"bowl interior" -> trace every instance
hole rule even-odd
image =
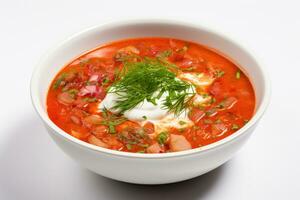
[[[263,72],[259,65],[249,52],[245,50],[240,46],[225,36],[216,33],[207,28],[175,22],[129,22],[127,23],[121,23],[98,26],[79,33],[68,39],[52,50],[42,59],[33,75],[31,89],[33,102],[38,112],[42,117],[43,119],[48,118],[46,108],[46,97],[48,88],[51,82],[54,77],[62,67],[76,57],[102,44],[117,40],[138,37],[166,37],[177,38],[202,44],[215,49],[231,59],[234,62],[239,65],[242,70],[248,75],[253,85],[256,96],[256,112],[261,109],[262,104],[266,97],[266,91],[267,87],[265,77]],[[56,126],[48,119],[46,123],[52,123],[50,126]]]

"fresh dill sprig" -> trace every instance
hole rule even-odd
[[[148,58],[144,58],[136,62],[124,62],[124,67],[118,74],[116,82],[109,88],[108,92],[118,94],[119,97],[114,108],[122,113],[133,108],[146,99],[149,102],[155,105],[158,99],[162,98],[163,94],[166,94],[164,101],[164,107],[173,112],[178,114],[186,107],[189,101],[195,93],[192,85],[191,84],[176,78],[176,67],[172,64],[158,59]]]

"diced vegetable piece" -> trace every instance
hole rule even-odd
[[[85,117],[82,122],[83,122],[83,125],[89,128],[93,126],[94,125],[100,125],[103,119],[98,115],[88,115],[90,116]]]
[[[225,99],[217,105],[218,110],[219,109],[229,109],[234,106],[235,103],[237,103],[237,98],[233,97],[230,97]]]
[[[140,52],[136,47],[132,46],[129,46],[122,48],[118,50],[115,56],[115,59],[118,61],[124,61],[129,57],[127,56],[134,55],[138,55]]]
[[[74,124],[80,125],[81,123],[80,118],[74,115],[72,115],[71,114],[70,119]]]
[[[232,124],[232,128],[230,129],[234,130],[238,130],[240,127],[236,124]]]
[[[64,82],[66,75],[66,73],[62,73],[55,81],[53,85],[53,89],[57,89],[61,84],[62,86],[63,81]]]
[[[104,135],[109,133],[109,131],[108,127],[103,125],[98,125],[100,126],[96,126],[93,130],[92,128],[92,134],[99,138],[103,137]]]
[[[205,113],[206,115],[210,117],[216,115],[218,112],[219,111],[215,108],[210,108],[212,109],[208,109]]]
[[[192,149],[192,146],[191,145],[186,138],[182,135],[180,135],[170,134],[170,143],[169,143],[171,151],[178,152],[176,151],[181,151],[185,150]]]
[[[86,99],[83,98],[77,98],[74,102],[73,104],[80,108],[85,107],[83,106],[87,105],[88,102],[84,100]]]
[[[216,123],[218,124],[213,124],[212,127],[212,135],[213,137],[217,137],[221,136],[226,133],[227,129],[228,128],[224,125],[226,124],[220,123]]]
[[[235,75],[236,79],[240,79],[241,75],[241,72],[238,70]]]
[[[150,122],[147,122],[143,127],[144,130],[146,134],[150,134],[154,133],[155,129],[154,124]]]
[[[76,89],[71,89],[67,91],[73,98],[75,98],[78,92],[78,90]]]
[[[71,131],[71,135],[78,139],[83,140],[81,139],[85,139],[88,135],[89,137],[89,133],[83,132],[72,130]]]
[[[89,82],[97,82],[99,79],[101,77],[97,74],[95,74],[91,76],[90,75]]]
[[[118,149],[124,146],[124,144],[123,144],[119,141],[118,140],[116,137],[111,137],[103,139],[103,143],[104,142],[112,148],[114,149]]]
[[[189,114],[189,118],[195,123],[197,123],[205,116],[205,112],[204,111],[197,108],[193,108],[190,112]]]
[[[222,83],[218,82],[220,81],[215,81],[209,89],[210,93],[216,97],[217,96],[221,96],[222,94]]]
[[[184,68],[185,69],[190,67],[193,66],[194,62],[193,64],[193,60],[184,58],[180,63],[178,63],[180,68]]]
[[[106,93],[104,89],[101,87],[99,87],[95,85],[88,85],[86,86],[81,88],[78,94],[78,96],[84,96],[89,95],[87,96],[97,97],[101,99],[105,97]]]
[[[159,153],[163,152],[163,150],[160,145],[156,142],[156,143],[153,144],[149,146],[146,150],[147,153]]]
[[[58,102],[62,103],[60,104],[68,105],[72,104],[75,100],[71,94],[67,92],[63,92],[63,93],[58,94],[57,98]]]
[[[196,94],[193,98],[192,100],[193,102],[193,106],[199,107],[203,105],[204,104],[208,103],[212,100],[211,96],[207,95],[200,95]]]
[[[95,85],[89,85],[87,86],[86,86],[80,89],[79,93],[77,94],[80,96],[90,95],[94,95],[98,93],[99,91],[99,87],[98,87]]]
[[[179,78],[184,80],[198,87],[205,87],[211,85],[215,79],[215,78],[210,75],[211,74],[200,73],[196,73],[190,72],[192,73],[182,73],[178,76]]]
[[[214,74],[217,78],[223,77],[222,76],[226,73],[224,71],[220,70],[216,70]]]
[[[122,123],[117,125],[116,127],[116,131],[118,132],[122,132],[120,131],[128,129],[133,130],[139,130],[141,128],[139,124],[131,121],[126,121]]]
[[[90,135],[92,136],[89,136],[88,141],[89,143],[97,146],[105,148],[109,148],[109,145],[108,145],[101,140],[94,136],[94,135]]]
[[[70,82],[73,81],[76,77],[77,73],[73,71],[66,73],[64,81],[65,80],[66,82]]]
[[[131,54],[129,53],[139,54],[140,52],[136,47],[132,46],[127,46],[127,47],[120,49],[119,52],[121,52],[121,51],[126,53]]]
[[[158,58],[163,59],[164,59],[170,56],[171,54],[172,56],[172,50],[167,50],[160,52],[157,56]]]

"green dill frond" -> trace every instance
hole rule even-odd
[[[160,99],[165,92],[167,95],[164,101],[164,107],[175,113],[179,113],[186,107],[188,102],[194,94],[192,85],[176,78],[176,69],[173,64],[157,59],[149,58],[144,58],[143,60],[136,62],[124,62],[124,67],[120,72],[115,83],[110,87],[109,92],[118,94],[119,97],[114,108],[119,110],[122,113],[133,108],[140,103],[146,100],[156,105],[156,100]]]

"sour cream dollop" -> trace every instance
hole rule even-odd
[[[157,105],[155,105],[152,103],[145,100],[144,101],[140,103],[132,109],[124,112],[124,117],[125,117],[130,120],[135,121],[144,121],[145,119],[150,120],[159,120],[166,116],[168,114],[168,110],[162,108],[163,106],[163,100],[165,96],[166,95],[162,95],[162,97],[156,101]],[[99,106],[99,109],[103,110],[105,108],[109,110],[114,113],[118,113],[119,111],[113,108],[116,104],[117,99],[118,101],[119,95],[115,93],[108,93]]]

